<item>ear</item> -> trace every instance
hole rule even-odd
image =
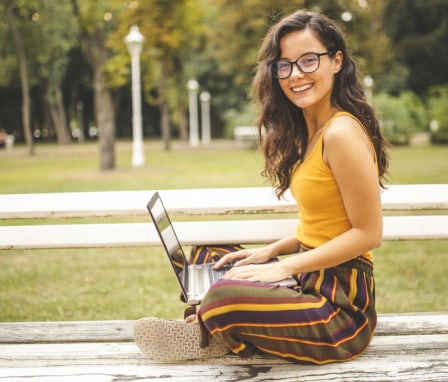
[[[342,67],[343,61],[343,54],[341,51],[337,51],[333,59],[333,63],[334,73],[339,73]]]

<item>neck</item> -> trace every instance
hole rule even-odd
[[[324,109],[320,108],[320,109],[314,112],[314,111],[308,109],[304,109],[303,112],[307,127],[309,140],[311,140],[325,125],[339,110],[332,106],[330,106]]]

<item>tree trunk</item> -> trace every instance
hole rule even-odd
[[[168,101],[166,81],[166,76],[164,70],[164,64],[161,65],[162,68],[160,76],[159,95],[159,106],[161,114],[161,132],[165,150],[171,150],[171,142],[170,121]]]
[[[160,105],[161,115],[161,124],[162,134],[164,145],[164,149],[166,150],[170,150],[171,148],[170,126],[169,108],[166,102],[165,104]]]
[[[104,68],[107,61],[107,51],[103,31],[98,27],[92,32],[84,25],[80,11],[76,0],[72,0],[73,11],[80,23],[82,37],[84,42],[87,46],[88,53],[93,67],[93,82],[96,123],[99,131],[100,167],[101,171],[115,169],[115,111],[110,90],[106,87],[104,79]]]
[[[188,140],[188,115],[186,106],[184,102],[180,102],[179,110],[180,114],[179,122],[180,136],[181,141],[187,142]]]
[[[11,29],[15,46],[17,50],[19,60],[22,101],[22,122],[24,135],[29,154],[34,156],[34,144],[31,130],[30,113],[30,91],[28,78],[27,59],[22,43],[20,34],[16,27],[14,15],[11,13],[16,2],[12,2],[8,8],[6,13]]]
[[[113,105],[112,96],[110,90],[105,86],[104,79],[104,68],[107,61],[107,52],[104,38],[102,30],[96,29],[92,36],[89,52],[93,64],[94,78],[94,88],[95,108],[96,120],[99,131],[100,161],[100,170],[109,170],[115,168],[115,113]]]
[[[58,144],[62,144],[63,145],[71,143],[71,135],[67,123],[67,119],[63,101],[62,91],[59,86],[55,86],[50,89],[51,98],[48,104],[49,109],[53,124],[57,137]]]

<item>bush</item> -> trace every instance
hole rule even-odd
[[[380,93],[374,97],[374,106],[376,110],[384,136],[394,145],[409,145],[410,137],[413,133],[427,131],[428,123],[428,114],[424,105],[420,98],[412,92],[406,91],[395,97],[385,93]]]
[[[256,114],[255,106],[250,102],[249,102],[242,106],[240,110],[232,109],[229,110],[224,113],[224,117],[226,122],[225,137],[233,139],[234,129],[237,126],[255,126]]]
[[[447,114],[448,106],[448,85],[438,85],[430,88],[427,97],[427,101],[431,123],[431,142],[438,144],[448,144],[448,112]]]

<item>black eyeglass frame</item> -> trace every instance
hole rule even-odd
[[[295,64],[299,70],[303,73],[308,74],[313,73],[319,69],[320,65],[320,57],[323,56],[327,55],[331,55],[332,53],[331,51],[327,51],[322,53],[310,52],[305,53],[298,58],[298,59],[294,61],[290,61],[283,59],[276,60],[271,63],[271,70],[275,78],[280,79],[285,79],[290,77],[292,73],[293,69],[293,65]],[[298,61],[308,55],[313,55],[317,56],[318,61],[316,69],[315,69],[311,71],[304,71],[302,67],[299,65]],[[290,65],[290,71],[288,75],[284,77],[279,77],[275,68],[278,62],[282,62],[289,63]]]

